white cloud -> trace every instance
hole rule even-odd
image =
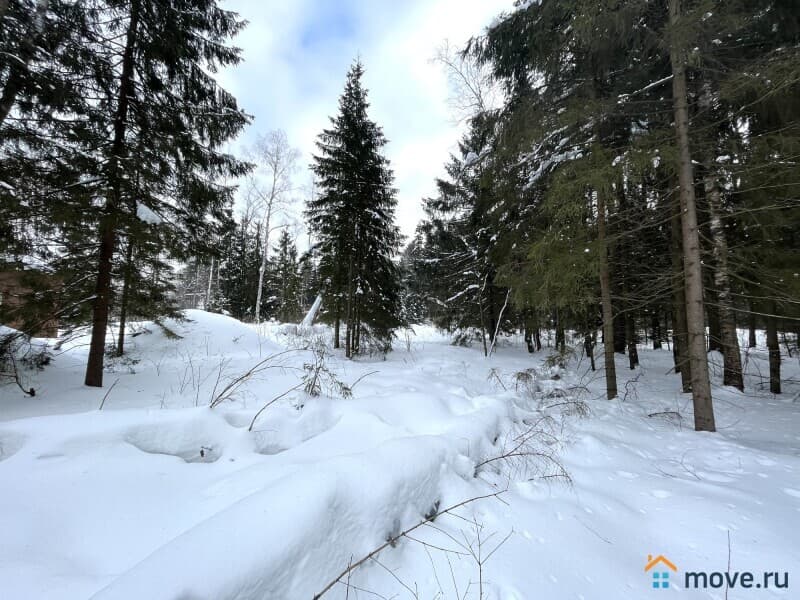
[[[447,103],[447,80],[441,66],[430,61],[445,39],[458,46],[482,31],[499,12],[512,9],[512,0],[291,0],[227,0],[222,6],[237,12],[251,24],[234,42],[243,49],[244,63],[221,74],[221,83],[236,95],[244,109],[256,118],[237,143],[249,145],[256,135],[278,127],[286,130],[292,144],[303,152],[303,168],[310,162],[317,134],[328,125],[328,117],[335,114],[349,64],[359,55],[366,67],[365,82],[370,91],[371,117],[381,125],[390,142],[385,151],[394,168],[398,193],[398,223],[406,235],[411,234],[422,215],[421,199],[435,192],[434,178],[443,173],[443,166],[458,140],[460,128],[454,124]]]

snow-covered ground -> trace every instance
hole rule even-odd
[[[694,433],[690,397],[680,393],[669,350],[640,350],[642,367],[631,373],[619,356],[620,400],[603,400],[604,381],[577,357],[563,370],[542,365],[548,352],[527,355],[518,343],[504,343],[489,360],[476,348],[455,347],[434,330],[422,327],[385,359],[349,361],[334,353],[325,364],[342,383],[354,385],[352,397],[336,395],[329,375],[319,397],[295,389],[268,406],[249,428],[258,409],[302,382],[315,358],[288,326],[252,327],[220,315],[188,311],[188,322],[167,322],[169,332],[152,323],[130,340],[128,357],[114,362],[103,389],[84,388],[82,380],[86,349],[78,343],[56,355],[47,370],[23,374],[38,394],[27,399],[11,384],[0,388],[0,594],[3,599],[311,599],[350,565],[435,512],[480,496],[489,496],[443,514],[389,545],[331,588],[323,598],[641,599],[678,593],[688,598],[796,598],[800,571],[800,370],[797,357],[785,359],[785,393],[778,398],[763,390],[767,355],[762,348],[747,354],[747,392],[714,387],[718,434]],[[788,589],[684,590],[683,571],[738,572],[789,572]],[[653,575],[644,571],[648,556],[664,554],[677,566],[668,590],[653,590]],[[259,363],[268,368],[254,374],[212,410],[209,401],[240,375]]]

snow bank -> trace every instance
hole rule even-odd
[[[261,598],[310,598],[347,565],[351,557],[368,553],[402,528],[420,520],[440,496],[440,476],[448,470],[452,454],[441,441],[431,437],[389,442],[375,449],[367,460],[361,457],[342,457],[313,465],[279,480],[208,519],[159,549],[93,597],[99,600],[135,598],[212,598],[222,600]]]
[[[498,549],[482,570],[484,599],[643,597],[652,590],[642,566],[647,554],[666,554],[682,568],[725,570],[729,532],[734,569],[787,571],[800,562],[800,551],[787,534],[800,515],[800,405],[790,398],[800,390],[791,371],[786,400],[755,391],[749,396],[719,386],[721,374],[713,370],[719,434],[691,432],[691,403],[669,371],[671,352],[640,349],[641,368],[631,375],[626,400],[592,400],[590,418],[555,420],[535,448],[555,455],[572,478],[572,486],[534,478],[527,469],[499,462],[476,469],[478,464],[509,449],[525,425],[560,413],[541,401],[571,385],[587,385],[590,399],[603,397],[603,380],[585,372],[561,371],[556,381],[538,367],[539,380],[523,386],[514,373],[539,365],[544,356],[502,344],[488,360],[476,349],[451,346],[447,337],[430,328],[420,328],[384,360],[329,358],[328,366],[345,382],[359,381],[352,398],[308,397],[298,390],[270,406],[248,430],[255,411],[299,382],[308,353],[297,349],[282,355],[280,364],[247,382],[235,397],[212,410],[207,406],[215,388],[267,357],[284,351],[294,338],[285,325],[248,326],[223,316],[188,310],[186,320],[136,325],[126,360],[112,363],[106,381],[119,380],[101,412],[96,409],[106,391],[81,386],[83,347],[55,357],[52,367],[38,374],[36,399],[17,398],[11,387],[0,387],[0,478],[11,492],[0,495],[0,576],[4,597],[62,599],[309,599],[354,561],[418,521],[433,508],[504,490],[502,502],[482,500],[413,534],[428,546],[405,539],[356,572],[351,583],[385,597],[408,595],[407,585],[421,597],[477,597],[478,570],[466,548]],[[761,350],[749,354],[748,390],[757,390],[758,373],[766,370],[766,354]],[[751,590],[747,598],[792,597],[778,590]],[[336,586],[326,598],[346,598],[345,586]]]

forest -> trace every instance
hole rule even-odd
[[[800,350],[800,9],[796,0],[517,0],[457,45],[443,42],[431,60],[446,77],[450,114],[459,132],[428,196],[413,199],[421,217],[411,235],[397,224],[401,196],[386,128],[405,125],[376,120],[370,72],[390,70],[368,54],[353,55],[339,76],[339,97],[326,98],[327,126],[315,131],[310,155],[284,128],[267,128],[226,85],[226,73],[251,58],[237,44],[249,21],[221,0],[0,0],[0,467],[20,494],[0,501],[0,515],[24,515],[36,541],[9,520],[22,570],[0,568],[21,598],[302,598],[395,589],[404,597],[475,598],[580,597],[582,576],[566,565],[574,547],[557,541],[540,572],[521,559],[555,539],[580,539],[605,571],[623,571],[625,581],[591,572],[614,597],[629,598],[637,572],[607,547],[644,557],[654,514],[667,515],[699,533],[690,544],[672,533],[664,552],[720,561],[724,550],[700,551],[727,530],[728,573],[733,552],[766,572],[798,556],[777,532],[797,519],[797,438]],[[112,521],[108,508],[73,491],[77,480],[89,491],[120,486],[116,498],[129,514],[151,516],[113,530],[140,543],[128,557],[119,546],[105,558],[102,526],[78,518],[86,502]],[[70,541],[86,535],[86,545],[57,550],[74,561],[62,592],[37,523],[63,519]],[[263,510],[288,512],[295,529],[254,518]],[[487,578],[484,566],[497,549],[507,558],[495,581]],[[740,525],[769,552],[737,547]],[[66,495],[57,510],[33,499],[50,496],[48,484]],[[488,507],[501,493],[509,505],[464,515],[464,505]],[[185,463],[214,463],[215,470],[189,472]],[[462,519],[454,526],[431,525],[438,516]],[[118,479],[141,473],[141,490]],[[486,524],[512,532],[487,537]],[[566,483],[565,490],[542,492],[553,481]],[[241,562],[228,565],[227,543]],[[37,593],[37,568],[48,574]],[[764,517],[763,498],[777,508]],[[400,557],[398,542],[416,549]],[[309,563],[313,577],[297,575]]]
[[[266,133],[241,157],[222,149],[251,122],[246,112],[210,75],[242,58],[230,41],[245,22],[212,2],[165,2],[6,2],[2,4],[1,200],[4,271],[18,273],[25,299],[0,305],[3,320],[30,334],[55,317],[66,336],[89,325],[92,331],[86,385],[102,385],[103,353],[124,354],[126,321],[174,316],[182,308],[204,308],[247,320],[299,321],[320,293],[324,298],[320,318],[335,325],[335,347],[342,327],[347,355],[387,350],[398,328],[430,320],[462,343],[479,343],[487,354],[499,335],[522,329],[530,352],[541,350],[541,330],[553,330],[558,351],[567,352],[567,332],[581,337],[578,348],[592,358],[601,344],[608,399],[619,393],[613,353],[626,353],[631,370],[638,364],[637,344],[671,345],[683,391],[692,391],[697,429],[714,430],[708,371],[709,350],[721,352],[725,384],[743,389],[739,328],[748,328],[747,346],[754,347],[757,328],[766,330],[771,392],[781,392],[780,346],[796,352],[800,297],[798,127],[798,13],[792,0],[754,2],[524,2],[460,49],[439,58],[456,84],[465,133],[443,171],[436,196],[422,199],[426,216],[411,239],[402,240],[393,220],[395,196],[381,128],[369,118],[362,63],[353,63],[331,127],[320,133],[303,218],[278,218],[296,198],[299,155],[281,130]],[[305,224],[312,244],[300,255],[295,242]],[[115,332],[114,349],[107,348],[106,334]]]

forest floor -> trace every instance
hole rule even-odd
[[[605,401],[602,374],[590,372],[587,361],[575,355],[563,369],[547,365],[548,351],[528,355],[519,340],[507,339],[488,360],[479,348],[456,347],[430,327],[419,327],[387,356],[349,361],[333,352],[322,363],[290,325],[249,326],[223,316],[188,310],[188,321],[138,325],[126,356],[109,365],[104,390],[82,386],[86,348],[80,340],[58,352],[44,371],[25,371],[22,378],[38,392],[31,399],[9,384],[0,388],[0,591],[2,599],[310,600],[348,568],[391,539],[392,543],[333,586],[323,598],[518,599],[639,599],[677,594],[687,598],[797,598],[800,560],[800,361],[784,356],[784,394],[775,396],[766,391],[767,355],[762,346],[746,353],[746,393],[720,386],[720,367],[713,368],[717,434],[693,432],[691,397],[681,393],[669,350],[640,349],[641,367],[629,372],[624,356],[618,357],[620,399]],[[685,572],[754,573],[752,587],[686,589]],[[648,556],[666,555],[678,572],[663,565],[645,573]],[[669,590],[653,590],[653,572],[669,572]],[[320,395],[310,396],[302,388],[316,372],[323,389]],[[393,539],[437,511],[439,516],[397,540]],[[340,383],[353,386],[351,397],[342,397]],[[763,571],[779,574],[761,587]],[[238,377],[260,363],[255,373],[236,384]],[[776,589],[788,572],[788,589]],[[325,338],[329,330],[317,327],[315,336]],[[259,409],[288,390],[257,417]]]

